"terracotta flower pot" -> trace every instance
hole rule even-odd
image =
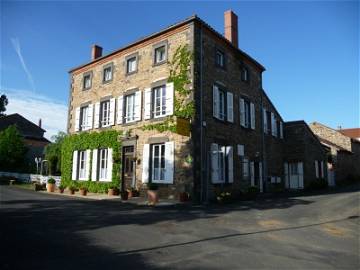
[[[62,188],[60,188],[59,191],[59,193],[64,193],[64,189]]]
[[[85,196],[87,195],[87,190],[85,189],[80,189],[80,195]]]
[[[75,190],[70,189],[69,192],[72,196],[73,195],[75,194]]]
[[[115,194],[115,190],[113,189],[108,189],[108,196],[114,196]]]
[[[48,183],[47,186],[47,192],[54,192],[55,190],[55,184],[52,184]]]
[[[149,204],[154,205],[157,203],[158,203],[159,199],[158,191],[156,190],[147,190],[147,195]]]
[[[181,192],[179,195],[179,201],[181,202],[185,202],[189,200],[189,196],[188,193],[184,192]]]

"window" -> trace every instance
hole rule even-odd
[[[270,111],[266,111],[267,123],[267,134],[272,134],[272,122],[271,113]]]
[[[161,45],[163,46],[160,46],[156,48],[155,49],[154,58],[155,56],[154,60],[154,64],[159,64],[165,62],[166,60],[167,55],[166,54],[166,45]]]
[[[225,56],[223,52],[219,50],[216,50],[216,65],[219,67],[224,68],[225,66]]]
[[[212,183],[216,184],[225,183],[233,183],[233,147],[229,146],[219,145],[213,142],[210,149],[211,157],[211,177]]]
[[[242,165],[243,169],[243,178],[244,180],[248,180],[249,178],[249,160],[246,158],[244,158],[242,162],[243,166]]]
[[[103,74],[103,82],[108,82],[112,80],[112,65],[107,65],[109,66],[104,67]]]
[[[86,90],[91,88],[92,81],[92,77],[91,73],[88,73],[84,75],[83,80],[83,89]]]
[[[100,112],[101,116],[100,121],[102,127],[105,127],[110,125],[110,100],[108,100],[100,103]]]
[[[213,88],[213,116],[218,119],[224,121],[225,119],[230,122],[233,122],[233,96],[231,92],[228,92],[223,89],[221,89],[218,85],[214,85]]]
[[[225,93],[224,91],[219,89],[219,118],[220,120],[224,120],[226,115],[225,104]]]
[[[243,67],[241,71],[241,80],[247,82],[249,81],[249,70],[245,67]]]
[[[87,179],[86,171],[86,167],[87,155],[86,151],[79,151],[79,179],[82,180]]]
[[[155,144],[153,145],[152,146],[152,155],[151,159],[152,163],[152,181],[156,182],[159,181],[164,181],[165,179],[165,144]]]
[[[87,130],[89,126],[88,120],[89,112],[89,106],[83,106],[85,107],[81,107],[80,112],[80,130]]]
[[[108,162],[108,149],[100,149],[99,152],[99,179],[102,180],[107,180]]]
[[[153,107],[152,105],[153,110],[153,114],[154,118],[156,118],[161,117],[166,115],[166,86],[164,85],[154,88],[153,89],[153,103],[152,101]]]
[[[125,98],[125,123],[127,123],[135,121],[135,94],[130,94],[132,95],[127,95]]]
[[[137,71],[137,57],[135,56],[132,57],[127,59],[126,64],[126,73],[128,74],[133,73]]]
[[[290,173],[290,175],[298,175],[298,163],[289,163]]]
[[[251,122],[250,115],[250,104],[249,102],[245,100],[244,103],[244,112],[245,122],[244,126],[247,128],[251,127],[250,126],[250,120]]]

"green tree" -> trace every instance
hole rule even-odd
[[[0,117],[5,115],[6,107],[8,104],[8,100],[6,96],[6,94],[5,96],[4,94],[0,96]]]
[[[27,150],[25,146],[24,141],[22,137],[14,124],[6,129],[0,132],[0,170],[5,171],[22,171],[27,168],[25,168],[25,154]]]
[[[66,135],[66,133],[62,132],[58,132],[58,134],[51,137],[52,143],[46,146],[45,151],[45,159],[49,161],[50,164],[49,169],[49,173],[52,175],[57,175],[61,174],[61,150],[63,141]]]

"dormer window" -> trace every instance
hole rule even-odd
[[[242,81],[248,82],[249,80],[249,70],[245,67],[243,67],[241,73],[241,77]]]

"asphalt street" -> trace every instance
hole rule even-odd
[[[73,198],[42,194],[29,190],[8,186],[0,186],[1,219],[0,228],[1,258],[0,269],[139,269],[360,269],[359,251],[359,191],[350,191],[327,194],[275,199],[263,199],[253,202],[241,202],[231,205],[202,207],[168,206],[154,208],[121,203],[121,200],[103,201],[92,201],[80,198]]]

